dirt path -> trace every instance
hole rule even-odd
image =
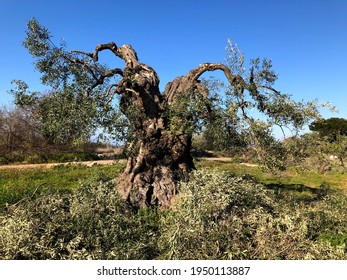
[[[108,160],[86,161],[79,162],[57,163],[35,164],[20,164],[4,165],[0,165],[0,170],[9,169],[21,169],[48,168],[46,169],[51,168],[55,166],[61,165],[76,164],[82,164],[87,166],[100,165],[111,165],[115,163],[126,163],[126,159],[123,159],[119,160]],[[230,162],[231,160],[230,158],[224,157],[207,157],[205,158],[201,158],[201,159],[209,161],[215,161]],[[255,164],[244,163],[239,163],[242,165],[254,167],[255,167],[259,166]]]
[[[231,159],[227,157],[205,157],[207,158],[202,158],[203,160],[212,161],[230,162],[231,162]],[[244,163],[238,163],[241,165],[252,167],[256,167],[260,166],[258,164]]]
[[[205,157],[201,158],[201,159],[209,161],[218,161],[227,162],[231,161],[231,159],[227,157]]]
[[[120,160],[114,161],[116,160],[99,160],[97,161],[88,161],[78,162],[58,163],[36,164],[20,164],[6,165],[2,165],[0,166],[0,170],[3,169],[25,169],[44,168],[49,168],[60,165],[76,164],[82,164],[87,166],[100,165],[110,165],[114,163],[121,162],[125,162],[124,160]]]

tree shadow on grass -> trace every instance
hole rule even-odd
[[[325,183],[322,184],[318,187],[312,187],[306,186],[302,184],[289,184],[273,183],[268,184],[263,184],[266,188],[274,191],[275,195],[279,198],[291,198],[299,201],[306,202],[310,202],[323,199],[325,197],[332,191],[329,185]]]

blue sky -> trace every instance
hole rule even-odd
[[[97,44],[113,41],[118,45],[131,44],[136,50],[141,61],[152,66],[160,76],[162,90],[166,83],[204,62],[223,62],[226,55],[225,50],[228,38],[238,45],[248,59],[259,57],[272,58],[275,71],[280,75],[276,86],[280,91],[291,94],[295,100],[309,100],[317,98],[322,101],[330,101],[339,109],[339,113],[333,115],[323,110],[324,117],[334,116],[347,118],[347,0],[271,0],[261,1],[219,0],[207,1],[177,0],[173,1],[157,0],[112,1],[66,0],[55,1],[45,0],[22,1],[18,0],[0,0],[0,34],[1,38],[0,51],[0,104],[10,104],[12,98],[7,92],[11,87],[11,79],[21,79],[27,82],[32,90],[44,90],[39,81],[40,74],[34,71],[33,60],[21,43],[24,39],[27,20],[35,16],[41,24],[48,28],[58,43],[62,37],[66,40],[69,49],[93,50]],[[123,65],[121,61],[105,54],[104,58],[114,67]]]

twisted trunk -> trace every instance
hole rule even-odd
[[[138,145],[135,155],[129,157],[126,167],[119,179],[117,185],[117,189],[123,198],[128,199],[133,206],[138,207],[143,207],[147,205],[154,205],[165,206],[169,205],[172,199],[176,194],[176,185],[178,181],[187,178],[189,173],[194,167],[193,161],[190,155],[191,144],[190,137],[182,137],[172,134],[168,134],[162,118],[149,120],[144,122],[145,126],[141,133],[137,133],[136,145]]]
[[[220,63],[212,64],[208,63],[202,64],[185,75],[177,78],[167,84],[163,95],[159,89],[159,79],[155,71],[149,66],[139,62],[135,51],[129,44],[118,48],[115,43],[111,42],[106,44],[101,44],[96,47],[94,52],[72,51],[88,57],[95,62],[98,61],[98,53],[104,50],[109,50],[126,63],[123,70],[117,68],[113,69],[108,69],[100,73],[95,73],[89,62],[76,58],[70,61],[84,66],[94,79],[95,83],[91,85],[91,89],[103,84],[105,79],[117,74],[123,78],[116,84],[110,86],[106,94],[101,98],[107,98],[106,105],[110,102],[115,94],[121,95],[120,102],[120,108],[123,114],[128,118],[134,129],[132,148],[126,167],[117,182],[116,186],[121,196],[126,199],[135,207],[139,208],[149,205],[158,205],[162,207],[168,206],[177,192],[176,187],[178,181],[187,179],[189,174],[194,167],[193,160],[190,153],[192,138],[191,132],[187,131],[183,128],[178,130],[172,128],[172,120],[167,115],[168,109],[173,106],[179,105],[178,95],[188,95],[192,93],[207,94],[208,90],[197,80],[204,72],[209,71],[222,70],[231,84],[237,83],[246,86],[241,77],[232,75],[229,68]]]
[[[117,188],[122,197],[128,200],[135,207],[143,207],[147,205],[159,205],[164,207],[170,204],[171,199],[176,195],[176,186],[178,181],[187,178],[189,173],[194,167],[193,161],[190,154],[191,144],[191,135],[182,134],[178,135],[174,131],[169,131],[168,126],[169,122],[165,114],[168,103],[159,90],[159,80],[155,71],[147,65],[132,61],[125,69],[122,81],[118,85],[116,90],[122,94],[120,105],[122,111],[129,119],[134,126],[135,135],[132,145],[132,152],[128,159],[126,167],[119,179],[117,183]]]

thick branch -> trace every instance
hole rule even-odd
[[[274,92],[274,93],[279,95],[280,93],[281,95],[280,91],[277,90],[272,87],[268,86],[257,85],[257,88],[260,88],[270,90]]]
[[[118,84],[113,84],[111,85],[110,85],[105,94],[104,94],[99,97],[100,99],[104,99],[107,98],[107,100],[105,102],[106,107],[111,101],[112,101],[115,94],[119,92],[117,90]],[[116,89],[113,89],[114,88]]]
[[[223,64],[219,63],[204,63],[189,72],[184,76],[177,78],[171,82],[167,84],[165,89],[164,94],[168,103],[171,103],[174,98],[178,94],[188,91],[196,86],[197,83],[200,76],[207,71],[212,71],[219,70],[223,71],[230,84],[234,85],[237,84],[241,84],[245,89],[247,86],[242,77],[238,75],[233,75],[228,67]]]
[[[97,45],[94,51],[95,52],[87,52],[76,50],[71,51],[77,53],[82,54],[88,56],[93,59],[93,61],[97,62],[99,58],[98,56],[99,52],[105,50],[109,50],[113,52],[117,57],[118,55],[117,50],[118,50],[117,46],[114,42],[110,42],[106,44],[101,44]]]
[[[205,63],[200,65],[196,68],[190,71],[186,76],[195,81],[197,81],[200,76],[207,71],[209,71],[222,70],[227,78],[230,84],[234,84],[236,80],[240,78],[243,79],[239,76],[233,75],[228,67],[221,63],[213,63],[215,64],[209,63]]]
[[[225,65],[221,63],[205,63],[200,65],[196,68],[187,73],[185,76],[179,77],[167,84],[164,93],[167,102],[170,104],[177,94],[188,92],[193,89],[197,87],[199,77],[207,71],[212,71],[219,70],[223,71],[227,79],[230,84],[236,87],[237,86],[241,93],[246,89],[252,94],[255,100],[259,102],[260,111],[264,111],[264,102],[263,98],[258,91],[258,89],[266,89],[271,91],[277,94],[281,93],[272,87],[264,85],[259,85],[254,82],[254,68],[251,69],[250,78],[248,83],[239,75],[233,75],[230,69]],[[240,103],[245,103],[242,99]],[[243,111],[245,109],[241,106],[240,106]]]
[[[88,72],[92,75],[95,80],[97,80],[98,79],[95,73],[90,66],[91,65],[87,62],[83,60],[77,59],[78,58],[71,59],[67,57],[65,57],[70,63],[74,63],[79,64],[86,68]]]
[[[89,89],[90,90],[98,86],[99,85],[103,84],[103,83],[106,78],[110,78],[114,76],[114,75],[118,75],[123,76],[123,72],[122,70],[118,68],[110,69],[105,70],[104,72],[98,75],[97,74],[91,67],[89,62],[75,58],[74,59],[66,58],[70,63],[74,63],[82,65],[83,67],[87,69],[87,70],[92,76],[95,81],[95,83],[90,86]]]
[[[128,66],[133,67],[139,64],[137,55],[134,49],[129,45],[123,45],[122,47],[118,48],[116,44],[114,42],[110,42],[106,44],[101,44],[97,45],[94,51],[95,52],[86,52],[82,51],[74,50],[72,52],[81,54],[85,55],[89,57],[95,62],[99,60],[99,52],[103,51],[104,50],[109,50],[114,53],[117,57],[121,58],[125,62],[127,67]]]
[[[91,90],[99,85],[103,84],[105,78],[109,78],[114,77],[112,76],[119,74],[117,75],[123,76],[123,71],[121,69],[117,68],[113,69],[108,69],[104,72],[101,74],[100,74],[99,78],[97,78],[95,83],[91,86]]]

